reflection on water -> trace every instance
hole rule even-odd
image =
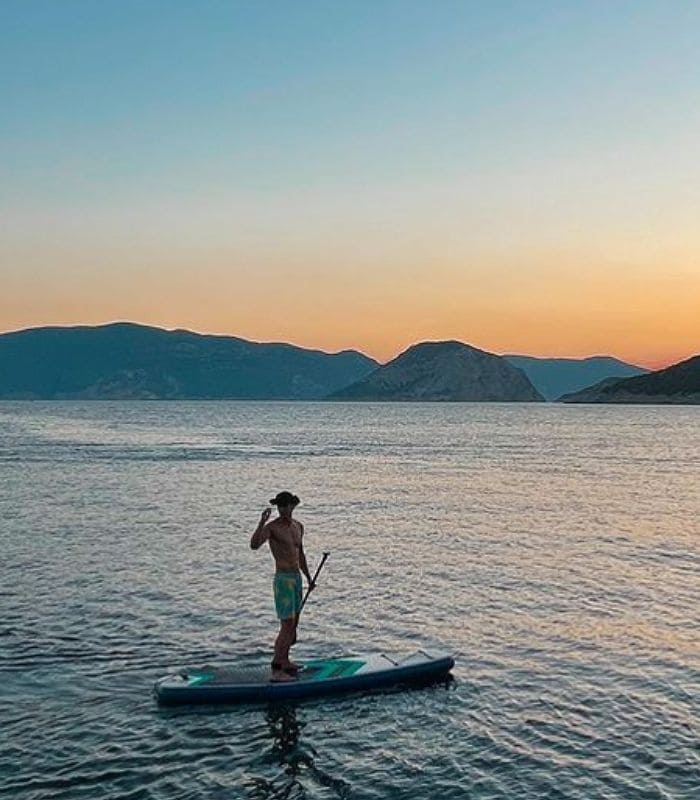
[[[299,723],[296,706],[292,704],[270,705],[265,712],[265,719],[269,728],[271,744],[260,760],[279,767],[281,771],[274,778],[250,777],[250,797],[259,800],[287,800],[291,798],[306,798],[310,796],[305,787],[305,776],[316,785],[332,790],[333,795],[343,800],[351,796],[350,785],[345,781],[324,772],[316,766],[314,759],[317,754],[313,747],[309,744],[304,745],[302,741],[303,729],[306,723]]]

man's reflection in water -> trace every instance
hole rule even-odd
[[[262,800],[289,800],[314,796],[313,785],[331,789],[337,797],[343,800],[350,797],[350,786],[343,780],[324,773],[315,765],[314,758],[317,754],[310,744],[302,745],[300,742],[302,731],[306,723],[298,721],[296,705],[269,705],[265,713],[265,718],[269,726],[272,742],[270,750],[265,760],[283,767],[283,773],[271,781],[256,777],[251,793],[251,797]],[[301,780],[305,779],[307,786]]]
[[[286,772],[294,781],[300,772],[300,764],[313,765],[313,758],[299,747],[299,740],[303,724],[298,721],[295,706],[291,705],[270,705],[266,712],[266,720],[269,726],[272,739],[272,754],[278,759],[280,766],[286,766]],[[316,751],[310,750],[315,755]]]

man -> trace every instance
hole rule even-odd
[[[315,588],[309,571],[303,547],[304,526],[292,517],[293,510],[300,502],[298,497],[284,490],[269,502],[277,508],[279,515],[275,520],[268,522],[272,510],[268,507],[262,512],[259,524],[250,541],[251,548],[256,550],[267,541],[275,561],[276,569],[273,585],[275,605],[280,624],[280,629],[275,643],[272,664],[272,681],[291,681],[300,668],[289,659],[289,651],[296,638],[296,632],[302,600],[302,583],[300,571],[307,578],[309,591]]]

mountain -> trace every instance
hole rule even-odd
[[[319,399],[363,377],[377,367],[377,362],[355,351],[331,354],[284,344],[251,342],[236,337],[204,335],[182,330],[168,331],[157,328],[122,322],[100,326],[46,327],[0,334],[0,399]]]
[[[687,360],[662,370],[635,377],[624,379],[610,379],[576,393],[566,394],[560,398],[560,402],[575,403],[599,403],[700,404],[700,354]]]
[[[506,355],[506,359],[524,372],[538,391],[548,400],[554,400],[567,393],[573,393],[598,383],[608,378],[625,378],[647,373],[648,370],[623,362],[611,357],[599,356],[581,359],[565,358],[540,358],[517,355]]]
[[[477,349],[457,341],[419,343],[413,346],[388,363],[352,385],[335,392],[330,399],[341,400],[415,401],[499,401],[540,402],[544,399],[532,385],[524,373],[512,365],[504,358]]]

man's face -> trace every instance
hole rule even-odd
[[[294,506],[291,503],[286,505],[279,505],[278,508],[280,515],[284,517],[291,517]]]

